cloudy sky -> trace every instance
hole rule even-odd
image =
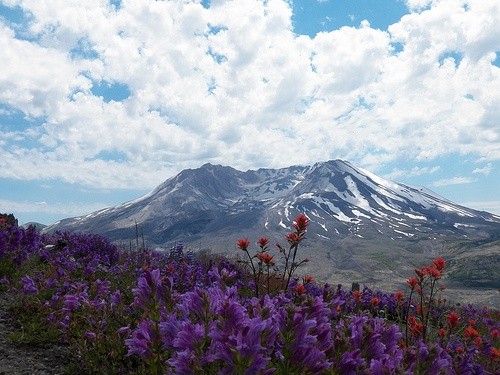
[[[185,168],[196,168],[207,162],[232,166],[238,169],[271,168],[342,158],[391,180],[426,187],[455,202],[500,214],[500,3],[496,0],[169,0],[0,0],[0,212],[13,212],[20,222],[36,221],[48,224],[65,217],[81,215],[138,197]]]

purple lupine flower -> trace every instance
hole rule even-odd
[[[20,279],[23,285],[23,287],[22,289],[25,294],[38,294],[38,289],[35,284],[33,279],[27,275],[26,275]]]
[[[214,361],[215,357],[210,354],[210,349],[203,357],[199,351],[202,347],[206,337],[205,327],[204,324],[198,323],[193,324],[193,323],[187,321],[183,321],[175,338],[172,342],[172,346],[176,351],[167,362],[172,368],[174,374],[192,374],[194,368],[202,368],[203,365]],[[211,329],[214,329],[213,324]]]
[[[113,307],[120,304],[122,297],[121,293],[119,289],[116,290],[116,291],[112,293],[110,299],[111,307]]]
[[[289,349],[291,353],[290,362],[295,365],[300,365],[313,373],[319,373],[329,365],[324,352],[317,347],[318,340],[313,331],[317,324],[317,319],[309,317],[306,310],[304,308],[294,314],[290,325],[291,326],[284,328],[293,332],[294,340]]]
[[[353,375],[358,374],[358,369],[361,368],[366,367],[366,362],[361,356],[361,349],[355,349],[351,351],[346,351],[342,354],[340,362],[336,364],[336,368],[340,374]]]
[[[97,294],[103,296],[109,294],[111,283],[109,280],[103,280],[97,279],[94,283],[96,287]]]
[[[451,368],[452,360],[448,353],[439,345],[435,343],[425,343],[421,338],[415,343],[415,347],[411,351],[407,351],[407,355],[405,359],[410,365],[407,371],[408,374],[413,374],[416,368],[428,374],[452,374]],[[470,373],[476,373],[475,371]]]
[[[52,278],[49,278],[45,279],[45,285],[49,288],[54,288],[58,286],[59,285],[59,281],[56,279]]]
[[[160,269],[155,269],[152,271],[145,269],[140,277],[138,278],[137,287],[132,290],[135,297],[135,304],[144,309],[145,309],[154,298],[164,304],[166,303],[168,289],[171,289],[174,280],[170,277],[161,277]]]
[[[85,335],[87,339],[91,340],[92,341],[96,339],[97,337],[96,333],[95,333],[91,331],[86,331]]]
[[[127,355],[137,355],[142,357],[146,357],[152,355],[152,352],[150,346],[153,341],[153,335],[152,328],[153,324],[151,320],[147,319],[140,322],[137,327],[132,333],[132,338],[125,340],[125,344],[128,348],[128,352]]]
[[[59,323],[60,328],[63,330],[67,330],[69,328],[70,318],[67,314]]]
[[[181,326],[181,323],[174,315],[170,314],[166,318],[166,320],[160,322],[159,325],[160,333],[163,344],[163,348],[166,350],[173,349],[173,342],[175,338],[176,338]]]
[[[80,302],[78,297],[75,295],[69,294],[64,296],[63,306],[64,306],[62,310],[66,312],[70,312],[80,306]]]

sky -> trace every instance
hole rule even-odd
[[[344,159],[392,181],[426,187],[454,202],[500,215],[500,3],[496,0],[185,0],[156,1],[150,0],[0,0],[0,212],[14,213],[20,223],[37,222],[48,224],[64,218],[78,216],[140,197],[185,168],[198,168],[205,163],[228,165],[240,170],[306,165],[333,159]]]

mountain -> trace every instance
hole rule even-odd
[[[235,241],[244,236],[254,241],[263,236],[282,242],[296,214],[304,212],[311,220],[307,238],[301,250],[302,255],[311,259],[304,271],[314,273],[318,279],[344,283],[354,281],[377,285],[402,281],[412,273],[413,268],[437,256],[443,256],[449,263],[449,281],[467,287],[500,288],[500,216],[457,205],[425,188],[410,186],[385,180],[346,161],[337,160],[317,163],[311,166],[295,166],[279,169],[260,169],[243,172],[226,166],[206,164],[197,169],[188,169],[167,180],[150,193],[136,200],[95,212],[86,216],[62,220],[45,231],[62,230],[100,233],[117,242],[128,243],[136,238],[136,227],[150,246],[169,247],[179,241],[194,248],[210,248],[215,252],[236,253]]]

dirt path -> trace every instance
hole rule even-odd
[[[6,298],[6,294],[0,292],[0,375],[61,375],[65,373],[64,370],[65,366],[68,362],[68,353],[66,347],[53,344],[49,345],[37,345],[15,344],[9,341],[9,335],[16,330],[16,324],[15,317],[9,316],[6,308],[7,304]]]

